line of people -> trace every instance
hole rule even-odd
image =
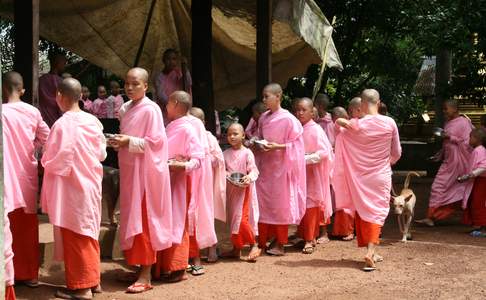
[[[3,111],[5,146],[5,211],[12,225],[4,227],[13,233],[12,249],[6,248],[9,292],[14,281],[31,286],[38,285],[38,224],[36,212],[37,176],[36,151],[42,149],[43,182],[40,205],[54,226],[55,258],[64,261],[67,291],[59,290],[55,296],[70,299],[74,298],[89,299],[100,290],[100,251],[97,238],[100,230],[102,162],[106,155],[106,145],[118,151],[120,170],[120,244],[128,265],[139,266],[138,273],[128,273],[122,279],[131,282],[126,292],[139,293],[152,289],[151,279],[175,282],[187,279],[186,270],[197,276],[204,273],[199,249],[210,248],[209,257],[215,260],[217,239],[214,224],[215,218],[230,224],[233,249],[220,256],[241,258],[243,246],[250,245],[250,251],[245,260],[254,263],[264,250],[269,255],[284,255],[284,246],[288,241],[288,225],[298,225],[298,236],[306,241],[302,253],[312,254],[317,242],[328,241],[326,226],[332,217],[331,183],[334,189],[336,211],[343,210],[346,216],[355,216],[358,245],[369,248],[365,258],[365,270],[374,270],[376,262],[383,259],[375,253],[381,228],[388,213],[391,182],[391,166],[401,156],[398,131],[392,119],[378,114],[379,94],[374,90],[363,90],[359,107],[360,118],[345,119],[335,111],[334,150],[325,132],[314,120],[314,102],[306,97],[295,102],[295,116],[281,107],[282,89],[278,84],[268,84],[262,93],[264,109],[260,103],[254,110],[259,115],[247,129],[249,139],[245,141],[245,132],[240,124],[232,124],[228,130],[228,142],[232,147],[223,153],[214,137],[205,128],[203,111],[192,107],[191,95],[178,90],[169,96],[166,107],[169,124],[165,127],[160,107],[145,96],[148,86],[148,71],[135,67],[126,74],[125,91],[130,100],[121,106],[119,113],[121,133],[105,140],[101,123],[92,115],[82,111],[78,105],[83,88],[75,78],[66,78],[57,86],[56,101],[63,114],[49,129],[36,108],[19,100],[24,87],[20,74],[11,71],[3,76],[3,90],[7,102]],[[354,222],[347,219],[336,230]]]

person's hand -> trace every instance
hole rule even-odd
[[[240,181],[241,185],[247,186],[250,185],[251,181],[251,179],[249,175],[245,175]]]
[[[337,124],[342,127],[348,129],[352,128],[351,127],[351,123],[350,121],[343,118],[339,118],[336,120],[336,124]]]
[[[465,175],[459,176],[457,179],[458,182],[462,183],[472,178],[473,176],[471,174],[467,174]]]
[[[118,134],[114,137],[109,139],[108,142],[115,150],[119,150],[120,148],[128,146],[130,139],[130,138],[128,135]]]
[[[445,131],[443,131],[441,135],[442,138],[445,139],[450,139],[450,135]]]
[[[268,142],[268,143],[263,145],[263,150],[267,152],[270,151],[282,148],[282,145],[281,145],[277,143],[272,142]]]

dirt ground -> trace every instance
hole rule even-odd
[[[303,255],[298,248],[287,248],[287,255],[283,257],[262,256],[255,264],[237,261],[221,261],[215,264],[205,265],[206,274],[199,277],[190,276],[189,280],[177,284],[154,283],[154,289],[143,294],[131,295],[123,293],[127,285],[116,281],[117,276],[127,269],[120,261],[104,260],[102,264],[102,280],[103,294],[96,295],[95,299],[103,300],[123,299],[317,299],[486,299],[486,238],[472,238],[467,235],[469,228],[461,225],[459,215],[447,223],[440,224],[434,228],[413,226],[413,241],[406,243],[398,242],[399,237],[395,216],[390,215],[384,228],[382,243],[378,250],[385,260],[378,265],[378,270],[371,273],[361,271],[364,249],[356,248],[356,241],[348,242],[333,240],[329,243],[318,247],[317,251],[310,255]],[[62,267],[57,265],[41,270],[41,288],[31,289],[21,286],[16,287],[17,299],[54,299],[53,295],[56,289],[64,283]],[[422,201],[417,204],[418,217],[422,217],[426,208],[426,203]],[[228,248],[227,240],[223,244],[223,248]]]

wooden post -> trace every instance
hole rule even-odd
[[[215,108],[213,88],[212,59],[212,19],[211,15],[212,5],[212,0],[198,0],[192,2],[191,6],[192,26],[192,42],[191,51],[193,84],[192,88],[193,100],[193,105],[199,107],[204,110],[206,119],[206,126],[211,132],[215,133]]]
[[[14,41],[15,47],[14,66],[14,70],[20,73],[23,77],[24,81],[25,93],[21,100],[38,106],[38,88],[39,66],[38,44],[39,42],[39,0],[32,0],[30,1],[14,1]]]
[[[434,104],[435,112],[435,125],[439,127],[443,127],[444,123],[443,104],[449,96],[449,82],[451,74],[451,55],[450,50],[446,49],[440,49],[436,57],[435,84],[435,100]]]
[[[256,98],[257,100],[261,99],[262,91],[265,86],[272,81],[272,0],[257,0],[257,39],[256,50],[257,54],[256,59]]]

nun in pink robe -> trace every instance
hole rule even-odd
[[[260,116],[259,123],[259,137],[268,141],[286,145],[286,148],[266,152],[257,150],[256,156],[257,166],[260,173],[259,178],[256,182],[260,216],[259,220],[260,248],[265,248],[264,244],[274,230],[279,244],[283,245],[287,243],[287,225],[292,224],[299,224],[306,211],[306,184],[303,133],[303,128],[299,121],[285,109],[280,108],[274,112],[267,111]]]
[[[169,248],[172,244],[172,210],[169,172],[167,163],[168,157],[168,144],[161,111],[157,104],[146,97],[134,103],[133,100],[126,102],[120,110],[120,133],[130,136],[129,146],[120,149],[118,154],[120,170],[120,239],[121,249],[127,251],[133,248],[135,236],[148,233],[143,230],[142,205],[146,214],[150,242],[153,252]],[[139,256],[140,261],[145,259]]]
[[[459,116],[446,123],[444,130],[450,138],[444,139],[441,154],[443,161],[432,185],[427,216],[429,219],[436,220],[446,219],[455,211],[456,205],[458,209],[465,193],[466,184],[458,182],[457,178],[466,173],[470,164],[471,153],[471,149],[469,145],[469,136],[473,127],[472,123],[469,119],[462,116]]]
[[[170,122],[166,129],[169,147],[168,154],[169,159],[179,160],[185,161],[185,170],[170,171],[170,178],[172,198],[172,216],[173,220],[172,233],[172,240],[173,244],[171,248],[158,252],[155,268],[155,277],[158,278],[161,272],[173,272],[186,269],[188,261],[189,254],[188,215],[190,213],[193,219],[195,211],[193,209],[189,212],[189,206],[194,208],[197,194],[192,192],[195,187],[190,179],[196,169],[200,168],[201,162],[204,158],[204,150],[198,139],[196,132],[189,121],[187,115]],[[188,192],[189,191],[190,199],[188,200]]]
[[[330,113],[326,112],[325,116],[321,118],[319,118],[317,122],[322,128],[326,134],[329,141],[332,146],[334,147],[335,141],[335,125],[332,119],[332,117]]]
[[[254,119],[252,116],[246,128],[245,129],[245,137],[248,139],[250,139],[254,137],[258,137],[258,124]]]
[[[43,188],[41,194],[41,203],[43,211],[48,214],[50,223],[54,225],[55,251],[55,258],[65,262],[67,288],[71,290],[95,287],[100,283],[99,264],[99,246],[98,241],[101,219],[101,187],[103,175],[103,169],[101,163],[106,157],[106,144],[101,123],[92,115],[82,111],[77,112],[67,111],[54,124],[45,146],[45,151],[41,161],[44,168]],[[72,249],[72,243],[78,243],[81,238],[85,247],[79,253],[79,257],[72,256],[66,249]],[[66,238],[74,235],[79,236],[75,240]]]
[[[312,210],[317,208],[316,215],[310,218],[315,220],[310,224],[305,223],[313,228],[300,228],[306,241],[310,241],[317,237],[319,233],[319,211],[323,212],[325,222],[329,222],[332,213],[332,209],[330,185],[330,178],[332,170],[333,156],[332,148],[323,129],[316,123],[312,119],[302,126],[305,150],[306,172],[306,186],[307,190],[306,207],[306,214],[313,215]]]
[[[49,127],[52,127],[55,121],[63,115],[57,104],[56,100],[57,88],[62,79],[59,75],[55,74],[48,73],[43,75],[39,78],[38,92],[39,94],[39,107],[42,117]]]
[[[209,144],[207,136],[207,132],[202,121],[192,115],[188,115],[187,118],[195,130],[200,144],[203,148],[205,154],[204,158],[201,162],[201,168],[195,170],[194,174],[191,178],[193,185],[197,189],[192,191],[196,194],[196,207],[190,208],[190,212],[194,211],[194,217],[189,216],[189,228],[192,241],[197,240],[197,245],[191,242],[192,253],[197,252],[196,247],[202,249],[215,245],[217,241],[214,225],[214,215],[213,184],[213,180],[212,163]]]
[[[39,246],[37,208],[38,184],[38,163],[34,153],[43,147],[49,134],[49,128],[42,118],[38,109],[24,102],[18,102],[6,103],[2,105],[2,114],[4,146],[4,201],[9,202],[12,210],[9,216],[11,229],[14,241],[13,248],[15,254],[14,263],[16,271],[16,280],[37,280],[39,264]]]
[[[214,215],[215,219],[226,222],[226,181],[225,162],[223,154],[217,139],[213,136],[211,132],[207,131],[207,135],[209,148],[209,152],[211,159],[213,178],[213,189],[214,211]]]
[[[335,165],[344,167],[340,169],[336,168],[333,174],[333,185],[336,191],[336,210],[342,207],[356,211],[356,226],[359,246],[367,246],[368,242],[378,243],[379,232],[384,223],[389,211],[389,207],[392,175],[391,165],[395,164],[401,156],[401,148],[397,126],[392,118],[380,115],[367,115],[362,118],[350,120],[351,129],[340,128],[339,137],[336,141],[336,150]],[[362,232],[364,237],[358,231],[363,228],[366,223],[372,232],[366,231]],[[372,235],[371,240],[366,242],[367,235]],[[363,242],[360,238],[364,238]]]

